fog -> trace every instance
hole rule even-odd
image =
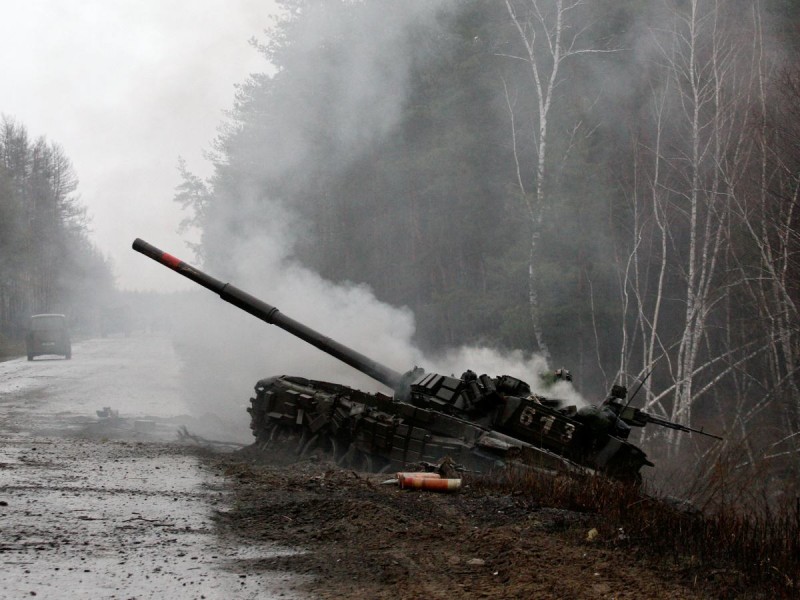
[[[177,234],[182,214],[172,199],[178,182],[178,156],[186,158],[202,175],[210,175],[210,166],[204,158],[235,95],[235,85],[242,83],[250,73],[270,71],[270,64],[247,42],[267,29],[277,9],[271,0],[179,0],[166,3],[153,0],[76,1],[34,0],[8,3],[0,23],[0,68],[4,79],[0,91],[0,113],[25,125],[33,137],[44,136],[63,147],[80,179],[79,193],[91,219],[92,239],[114,264],[118,284],[124,289],[176,289],[187,286],[162,272],[143,273],[128,247],[135,236],[157,238],[181,250],[196,237]]]
[[[490,348],[470,346],[454,348],[439,355],[427,356],[414,344],[415,316],[406,308],[379,302],[368,286],[327,281],[292,258],[292,249],[295,242],[290,213],[273,206],[271,228],[256,237],[231,239],[230,283],[276,307],[288,316],[398,372],[404,372],[418,366],[430,372],[459,376],[468,369],[494,376],[509,374],[528,382],[535,392],[582,406],[585,401],[568,382],[560,382],[551,388],[544,386],[539,376],[550,368],[541,356],[527,354],[521,351],[503,352]],[[391,390],[279,328],[265,323],[227,303],[209,291],[201,290],[194,294],[180,296],[180,304],[171,306],[170,327],[179,354],[183,360],[186,403],[195,409],[197,416],[213,414],[234,425],[242,440],[248,437],[246,408],[256,382],[265,377],[277,375],[292,375],[337,382],[370,392],[377,391],[391,394]],[[166,269],[153,263],[142,268]]]

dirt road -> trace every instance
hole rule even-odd
[[[195,447],[175,442],[178,423],[185,422],[188,409],[180,395],[178,364],[168,341],[157,337],[93,340],[75,343],[72,360],[40,358],[30,363],[24,359],[0,362],[0,598],[288,598],[300,596],[286,591],[287,584],[298,579],[287,573],[245,571],[241,566],[248,560],[283,557],[292,551],[268,543],[248,542],[218,534],[211,516],[229,509],[231,494],[218,470],[205,466]]]

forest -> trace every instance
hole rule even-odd
[[[800,173],[800,7],[782,0],[596,0],[408,0],[280,0],[283,14],[254,46],[275,69],[244,81],[210,154],[215,174],[203,180],[181,163],[182,181],[174,199],[187,209],[186,226],[199,230],[198,259],[213,272],[233,276],[238,254],[269,235],[288,238],[291,257],[331,281],[368,286],[381,301],[413,311],[418,345],[429,352],[471,343],[539,355],[553,368],[568,367],[579,390],[598,401],[614,382],[634,388],[644,382],[635,403],[654,415],[687,425],[710,424],[741,452],[744,464],[793,473],[800,425],[799,213]],[[673,454],[688,442],[668,430],[662,439]]]
[[[4,116],[0,122],[0,356],[15,349],[25,334],[31,314],[60,313],[67,315],[71,328],[77,333],[98,333],[102,330],[104,314],[114,293],[114,279],[110,265],[89,239],[89,219],[77,193],[78,180],[69,158],[58,144],[48,142],[44,137],[31,139],[24,125]]]

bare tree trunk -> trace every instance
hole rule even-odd
[[[548,179],[550,126],[549,120],[564,62],[577,55],[604,52],[598,49],[580,47],[580,37],[584,30],[574,29],[571,18],[586,0],[504,0],[511,21],[518,33],[524,49],[523,56],[505,56],[526,62],[529,68],[536,101],[533,111],[535,119],[535,170],[533,178],[534,191],[527,192],[518,142],[518,130],[515,117],[516,108],[511,100],[508,87],[504,81],[507,104],[511,121],[511,136],[520,194],[525,204],[530,231],[528,275],[528,303],[533,332],[538,349],[549,364],[550,353],[544,337],[542,325],[538,269],[539,243],[546,210],[549,200]]]
[[[691,0],[672,7],[672,28],[653,33],[660,57],[654,86],[651,143],[638,145],[637,166],[645,167],[645,175],[637,175],[638,182],[646,181],[647,192],[634,195],[635,236],[631,243],[630,265],[625,267],[621,285],[632,289],[637,308],[636,325],[641,336],[642,368],[649,369],[662,356],[665,360],[659,368],[661,381],[667,375],[667,387],[658,394],[647,391],[645,408],[680,423],[691,423],[693,409],[702,395],[717,387],[740,361],[759,355],[766,346],[750,347],[748,342],[735,349],[724,343],[724,336],[710,337],[709,320],[727,295],[738,293],[729,273],[720,273],[721,258],[729,254],[731,216],[739,179],[752,161],[748,151],[753,142],[749,131],[743,125],[751,105],[756,69],[745,61],[747,49],[733,43],[725,17],[738,15],[727,14],[716,0]],[[683,300],[683,318],[677,338],[667,341],[669,322],[662,328],[667,273],[675,281],[679,272],[682,290],[671,284],[668,296]],[[681,438],[672,431],[666,433],[674,452],[678,450]],[[652,245],[643,253],[645,232],[650,231]],[[621,370],[629,363],[629,354],[621,355]]]

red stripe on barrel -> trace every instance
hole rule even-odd
[[[161,257],[160,263],[161,262],[173,269],[177,269],[180,264],[181,264],[181,260],[165,252],[164,252]]]

